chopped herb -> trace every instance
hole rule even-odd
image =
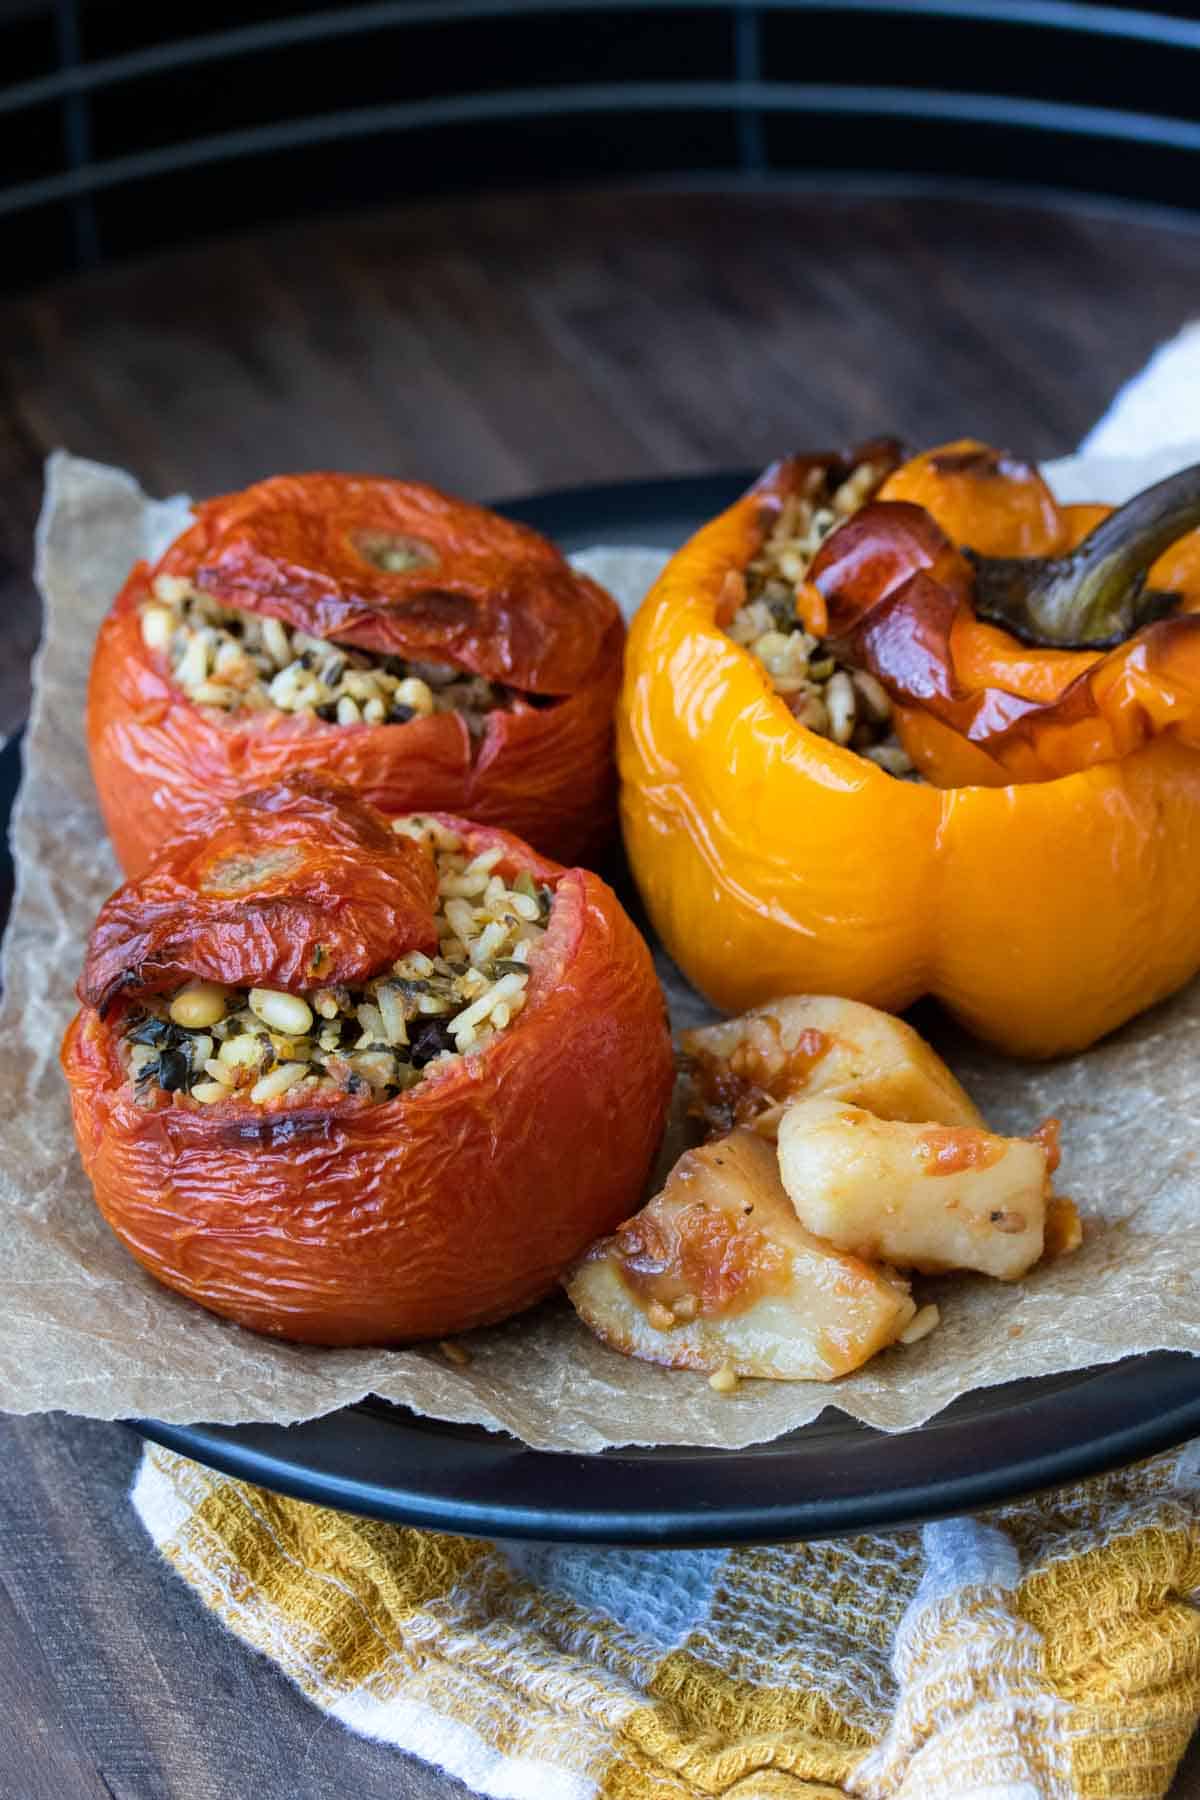
[[[454,1038],[447,1023],[441,1017],[427,1016],[422,1018],[411,1034],[410,1054],[413,1066],[419,1070],[441,1053],[455,1050]]]
[[[129,1043],[158,1047],[168,1044],[171,1037],[172,1027],[169,1021],[151,1016],[147,1016],[126,1033]]]
[[[157,1078],[159,1086],[169,1092],[175,1091],[185,1088],[191,1071],[191,1056],[185,1049],[170,1048],[162,1051],[158,1059]]]

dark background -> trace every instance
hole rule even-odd
[[[464,0],[372,6],[279,0],[180,0],[156,8],[114,0],[0,0],[0,285],[12,292],[81,265],[266,222],[371,207],[407,197],[525,185],[672,175],[832,179],[852,172],[1078,190],[1194,208],[1198,198],[1200,8],[1163,0],[1155,7],[969,1],[912,8],[726,4],[695,5],[471,4]],[[515,109],[510,118],[447,119],[444,103],[466,96]],[[61,72],[83,63],[92,81],[81,93],[62,92]],[[441,121],[416,124],[399,108],[441,106]],[[783,107],[753,105],[756,81],[774,90]],[[719,84],[702,97],[679,92],[694,83]],[[921,116],[948,104],[958,117]]]

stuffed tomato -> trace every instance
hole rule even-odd
[[[89,691],[88,738],[94,776],[110,834],[126,873],[139,873],[165,838],[192,824],[211,804],[305,768],[329,769],[386,812],[441,808],[513,831],[568,862],[595,852],[614,828],[613,716],[625,632],[615,601],[534,531],[420,484],[335,474],[280,476],[198,506],[196,522],[153,567],[137,564],[98,634]]]
[[[508,834],[441,814],[386,819],[331,778],[304,772],[210,813],[104,905],[89,943],[77,1014],[62,1046],[78,1143],[101,1213],[135,1258],[162,1282],[241,1325],[298,1341],[334,1345],[401,1343],[500,1320],[540,1300],[582,1248],[637,1208],[662,1133],[674,1068],[662,994],[646,946],[608,887],[588,870],[560,868]]]

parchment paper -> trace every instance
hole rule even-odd
[[[93,632],[132,560],[171,539],[186,518],[185,502],[149,503],[125,473],[58,453],[50,462],[37,568],[46,603],[46,630],[13,832],[19,884],[6,950],[6,996],[0,1026],[0,1401],[12,1412],[60,1409],[102,1418],[147,1415],[173,1421],[299,1421],[375,1393],[439,1418],[505,1428],[533,1446],[585,1452],[630,1441],[744,1446],[809,1422],[829,1403],[888,1431],[914,1427],[971,1388],[1112,1361],[1137,1350],[1200,1350],[1200,985],[1192,988],[1085,1055],[1047,1068],[1004,1062],[942,1031],[939,1045],[997,1128],[1024,1131],[1052,1112],[1064,1121],[1063,1190],[1076,1198],[1087,1225],[1083,1250],[1012,1287],[967,1277],[920,1285],[942,1305],[943,1326],[913,1348],[893,1350],[837,1385],[746,1382],[732,1398],[713,1394],[702,1376],[656,1369],[604,1350],[561,1301],[467,1340],[473,1361],[458,1369],[434,1347],[392,1352],[311,1350],[254,1337],[164,1290],[138,1269],[99,1219],[77,1160],[57,1054],[91,918],[118,875],[95,805],[81,729]],[[631,608],[662,562],[658,551],[597,550],[580,559]],[[1142,465],[1104,463],[1102,489],[1069,466],[1060,483],[1116,500],[1140,486]],[[705,1007],[660,956],[677,1026],[708,1017]],[[1183,452],[1159,460],[1177,467]]]

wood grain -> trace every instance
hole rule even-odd
[[[715,191],[612,190],[439,203],[203,245],[0,304],[0,734],[24,718],[37,614],[29,573],[42,458],[56,445],[132,468],[150,491],[219,492],[283,468],[338,467],[416,474],[472,496],[764,461],[786,449],[896,430],[920,444],[968,431],[1037,457],[1068,451],[1157,343],[1190,317],[1200,285],[1200,236],[1190,228],[1111,215],[942,199]],[[138,1444],[124,1428],[54,1417],[0,1423],[0,1790],[7,1800],[276,1800],[451,1800],[461,1786],[319,1719],[276,1671],[229,1639],[151,1553],[125,1499]],[[1192,1756],[1175,1800],[1200,1800],[1200,1760]]]

